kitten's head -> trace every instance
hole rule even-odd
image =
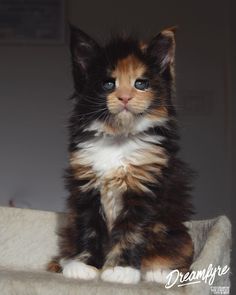
[[[105,46],[101,46],[85,33],[78,29],[71,27],[71,49],[73,69],[74,81],[77,99],[76,104],[76,112],[84,129],[111,134],[125,134],[142,132],[152,127],[164,124],[174,112],[171,102],[174,74],[174,62],[175,46],[174,29],[167,29],[158,34],[157,36],[147,43],[131,38],[116,37]]]

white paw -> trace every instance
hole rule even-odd
[[[101,275],[101,279],[104,281],[111,282],[116,282],[126,284],[135,284],[139,282],[141,276],[140,271],[131,267],[125,267],[117,266],[113,268],[108,268],[103,271]]]
[[[74,260],[69,260],[65,262],[63,262],[63,270],[62,272],[65,277],[70,278],[79,279],[90,280],[95,279],[98,275],[98,271],[95,267],[88,265],[85,264],[85,263]]]
[[[142,277],[143,279],[144,280],[150,282],[155,282],[163,284],[166,284],[169,280],[168,274],[169,275],[171,271],[172,270],[165,269],[157,269],[153,270],[150,270],[145,272]]]

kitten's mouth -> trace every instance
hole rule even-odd
[[[124,113],[123,114],[129,113],[133,115],[135,115],[135,113],[128,105],[124,105],[126,106],[122,106],[124,107],[119,111],[117,115],[120,114]]]
[[[139,117],[145,113],[146,112],[136,112],[133,110],[127,107],[124,107],[123,109],[118,112],[115,116],[122,116],[120,117],[132,116],[135,120],[135,118]]]
[[[124,113],[128,112],[132,113],[127,107],[123,107],[125,108],[119,112],[122,113],[123,112]]]
[[[127,105],[123,105],[120,109],[118,113],[118,114],[121,113],[129,113],[133,115],[134,117],[142,115],[146,111],[147,107],[145,108],[144,108],[141,106],[134,106],[131,104],[125,104]]]
[[[136,115],[135,117],[135,113],[134,113],[130,110],[128,108],[124,108],[124,109],[120,111],[120,112],[115,115],[115,122],[119,122],[119,125],[123,125],[127,124],[127,119],[130,122],[134,122]]]
[[[129,117],[133,117],[134,115],[134,113],[128,109],[125,109],[121,110],[121,111],[117,113],[115,117],[124,118]]]

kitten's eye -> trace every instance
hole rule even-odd
[[[134,84],[135,88],[139,90],[144,90],[148,88],[149,86],[149,81],[145,79],[137,79]]]
[[[115,89],[116,84],[115,86],[115,80],[106,80],[108,81],[104,81],[102,85],[104,89],[105,90],[110,91],[114,89]]]

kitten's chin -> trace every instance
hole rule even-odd
[[[134,119],[134,115],[128,110],[124,109],[115,116],[116,120],[121,122],[122,123],[126,123]]]
[[[135,117],[130,111],[124,110],[115,115],[114,120],[114,127],[117,129],[118,133],[123,133],[127,134],[133,129],[135,121]]]

